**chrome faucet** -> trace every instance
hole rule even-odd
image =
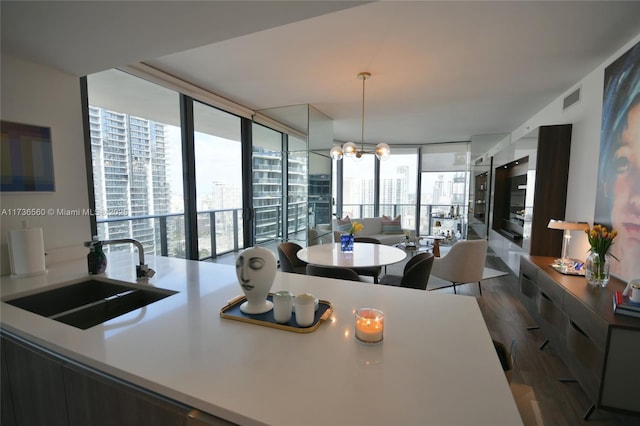
[[[136,267],[136,276],[138,279],[149,278],[153,277],[155,275],[155,271],[149,267],[144,261],[144,250],[142,245],[138,240],[126,238],[122,239],[105,240],[99,241],[95,236],[93,241],[86,242],[84,243],[85,247],[90,247],[98,243],[105,245],[119,244],[130,243],[136,246],[138,251],[139,259],[139,263]]]

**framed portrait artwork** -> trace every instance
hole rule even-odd
[[[2,120],[0,124],[1,130],[1,150],[0,191],[7,192],[55,191],[54,181],[53,154],[50,128],[10,122]]]
[[[594,221],[618,232],[610,251],[618,260],[611,259],[611,272],[625,281],[640,277],[640,41],[605,69],[603,105],[595,215]]]

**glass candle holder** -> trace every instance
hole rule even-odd
[[[359,341],[367,343],[377,343],[383,341],[384,321],[384,313],[379,310],[371,308],[361,308],[355,311],[355,336]]]

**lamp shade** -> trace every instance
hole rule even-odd
[[[572,222],[550,219],[548,226],[549,229],[566,230],[585,230],[589,228],[589,224],[585,222]]]
[[[388,144],[384,143],[381,143],[376,146],[375,154],[378,159],[382,161],[387,160],[390,156],[390,148]]]
[[[352,142],[348,142],[344,144],[342,148],[344,156],[351,158],[353,158],[356,154],[358,150],[356,145]]]
[[[341,160],[343,157],[343,151],[341,147],[339,146],[334,146],[330,151],[330,157],[334,160]]]

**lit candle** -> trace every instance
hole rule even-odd
[[[371,308],[361,308],[356,311],[355,335],[358,340],[369,343],[376,343],[382,341],[383,337],[384,323],[384,313],[378,310]]]

